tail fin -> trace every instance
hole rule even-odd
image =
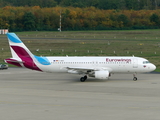
[[[15,33],[8,33],[7,35],[10,47],[12,56],[14,58],[21,58],[22,56],[26,57],[33,56],[33,55],[30,51],[23,43],[18,37]]]
[[[25,67],[27,68],[41,71],[37,66],[35,63],[34,58],[35,58],[33,54],[30,51],[23,43],[18,37],[15,33],[7,33],[7,35],[8,39],[11,52],[12,56],[12,58],[6,59],[5,58],[5,62],[11,64],[21,67]]]

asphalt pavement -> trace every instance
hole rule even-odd
[[[113,74],[109,80],[97,80],[93,78],[89,78],[86,82],[79,82],[80,75],[72,74],[64,73],[66,74],[58,73],[46,73],[38,72],[22,68],[10,68],[7,70],[0,70],[0,116],[1,120],[160,120],[160,74],[148,73],[150,74],[137,74],[138,81],[132,81],[132,74]]]

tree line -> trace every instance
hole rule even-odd
[[[145,29],[160,28],[160,10],[138,10],[140,11],[134,10],[101,10],[94,7],[81,8],[75,7],[77,8],[71,7],[60,7],[42,8],[38,6],[28,7],[19,7],[5,6],[7,7],[0,8],[0,28],[3,29],[9,29],[9,31],[30,31],[55,30],[57,31],[58,27],[59,29],[60,21],[60,14],[61,16],[61,21],[62,31],[65,30],[105,30],[124,29]]]
[[[100,9],[108,10],[112,9],[129,10],[143,10],[141,9],[151,10],[158,9],[160,6],[160,0],[1,0],[0,3],[0,7],[11,6],[27,6],[32,7],[32,6],[49,7],[54,7],[58,6],[65,7],[77,7],[84,8],[93,6],[94,7]]]

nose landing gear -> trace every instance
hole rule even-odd
[[[134,76],[133,81],[137,81],[137,77],[135,77]]]
[[[133,81],[137,81],[137,79],[136,74],[138,73],[134,73],[133,76]]]

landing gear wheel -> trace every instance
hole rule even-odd
[[[85,75],[84,77],[85,81],[87,79],[87,75]]]
[[[136,81],[137,81],[137,77],[134,77],[133,80]]]
[[[82,82],[85,82],[86,78],[87,80],[87,75],[85,75],[85,76],[80,78],[81,83]]]
[[[85,82],[85,78],[83,77],[81,77],[80,80],[81,82]]]

